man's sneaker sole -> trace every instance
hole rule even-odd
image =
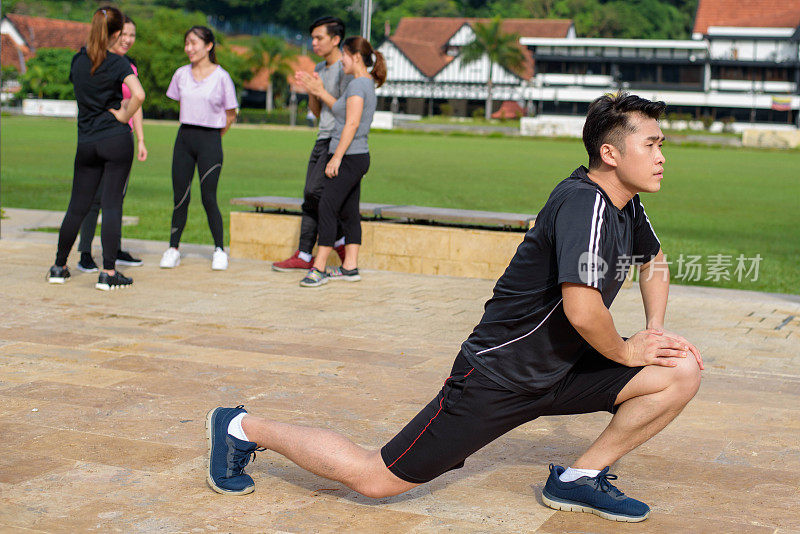
[[[206,464],[207,470],[207,482],[211,489],[220,494],[227,495],[245,495],[251,493],[255,490],[255,486],[251,486],[240,491],[232,491],[221,488],[216,485],[211,475],[211,466],[212,440],[214,426],[213,423],[213,418],[215,411],[219,408],[214,408],[207,413],[205,425],[207,438],[207,460]]]
[[[649,510],[644,516],[629,516],[607,512],[587,505],[583,503],[559,499],[548,495],[543,489],[542,495],[542,499],[545,505],[555,510],[590,513],[611,521],[624,522],[630,522],[634,523],[643,521],[649,517]]]
[[[273,271],[280,272],[306,271],[308,271],[310,267],[293,267],[289,268],[283,267],[279,267],[274,264],[273,263],[271,267]]]
[[[142,260],[134,262],[135,261],[130,261],[117,259],[116,262],[115,260],[116,265],[129,266],[139,266],[143,265],[143,261]]]
[[[86,273],[94,273],[99,271],[99,267],[90,268],[84,267],[79,262],[76,266],[76,268],[80,271]]]
[[[67,279],[66,277],[48,277],[48,282],[52,284],[65,284]]]

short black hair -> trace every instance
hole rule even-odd
[[[596,99],[590,104],[583,130],[583,141],[589,157],[589,168],[597,168],[602,162],[600,151],[602,145],[608,143],[623,151],[623,141],[626,136],[635,131],[629,120],[629,116],[635,112],[657,120],[662,116],[666,108],[666,104],[662,101],[652,101],[622,92],[615,94],[606,94]]]
[[[343,20],[337,17],[329,16],[324,16],[315,20],[310,26],[309,33],[312,33],[314,29],[320,26],[325,26],[327,32],[330,37],[338,36],[340,37],[340,41],[344,39],[345,33],[345,24]]]

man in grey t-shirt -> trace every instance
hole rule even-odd
[[[303,212],[298,250],[288,259],[273,264],[272,269],[277,271],[308,270],[313,266],[313,258],[311,254],[317,238],[318,216],[318,205],[325,182],[324,170],[327,162],[330,143],[335,121],[330,108],[315,97],[309,95],[309,108],[319,119],[319,131],[316,142],[309,158],[304,193]],[[344,74],[341,59],[341,51],[339,47],[345,33],[345,26],[341,19],[334,17],[323,17],[313,22],[310,28],[313,51],[325,59],[315,66],[314,72],[322,81],[326,91],[338,99],[343,94],[352,76]],[[336,249],[343,260],[344,254],[343,243],[337,243]]]

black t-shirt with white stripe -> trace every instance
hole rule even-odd
[[[527,232],[509,265],[495,286],[492,298],[486,303],[483,318],[462,346],[465,356],[473,366],[503,386],[521,393],[540,393],[559,381],[590,347],[569,322],[563,310],[561,284],[567,282],[587,285],[600,291],[605,305],[609,307],[617,294],[631,263],[647,263],[659,252],[660,244],[637,194],[620,210],[616,208],[606,193],[587,176],[587,169],[581,166],[568,178],[557,185],[537,217],[535,226]]]

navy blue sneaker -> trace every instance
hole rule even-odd
[[[218,493],[230,495],[244,495],[254,491],[254,480],[243,471],[245,467],[255,455],[258,449],[256,443],[238,439],[228,433],[228,427],[232,419],[238,415],[246,412],[241,405],[234,408],[228,408],[218,407],[208,412],[206,423],[209,456],[207,480],[210,487]]]
[[[585,476],[571,482],[562,482],[558,477],[565,471],[564,467],[550,464],[550,475],[543,490],[542,498],[546,505],[557,510],[592,513],[608,520],[624,522],[638,522],[643,521],[649,516],[650,510],[649,506],[642,502],[628,497],[608,481],[616,480],[617,476],[608,473],[609,467],[604,468],[596,477],[591,478]]]

